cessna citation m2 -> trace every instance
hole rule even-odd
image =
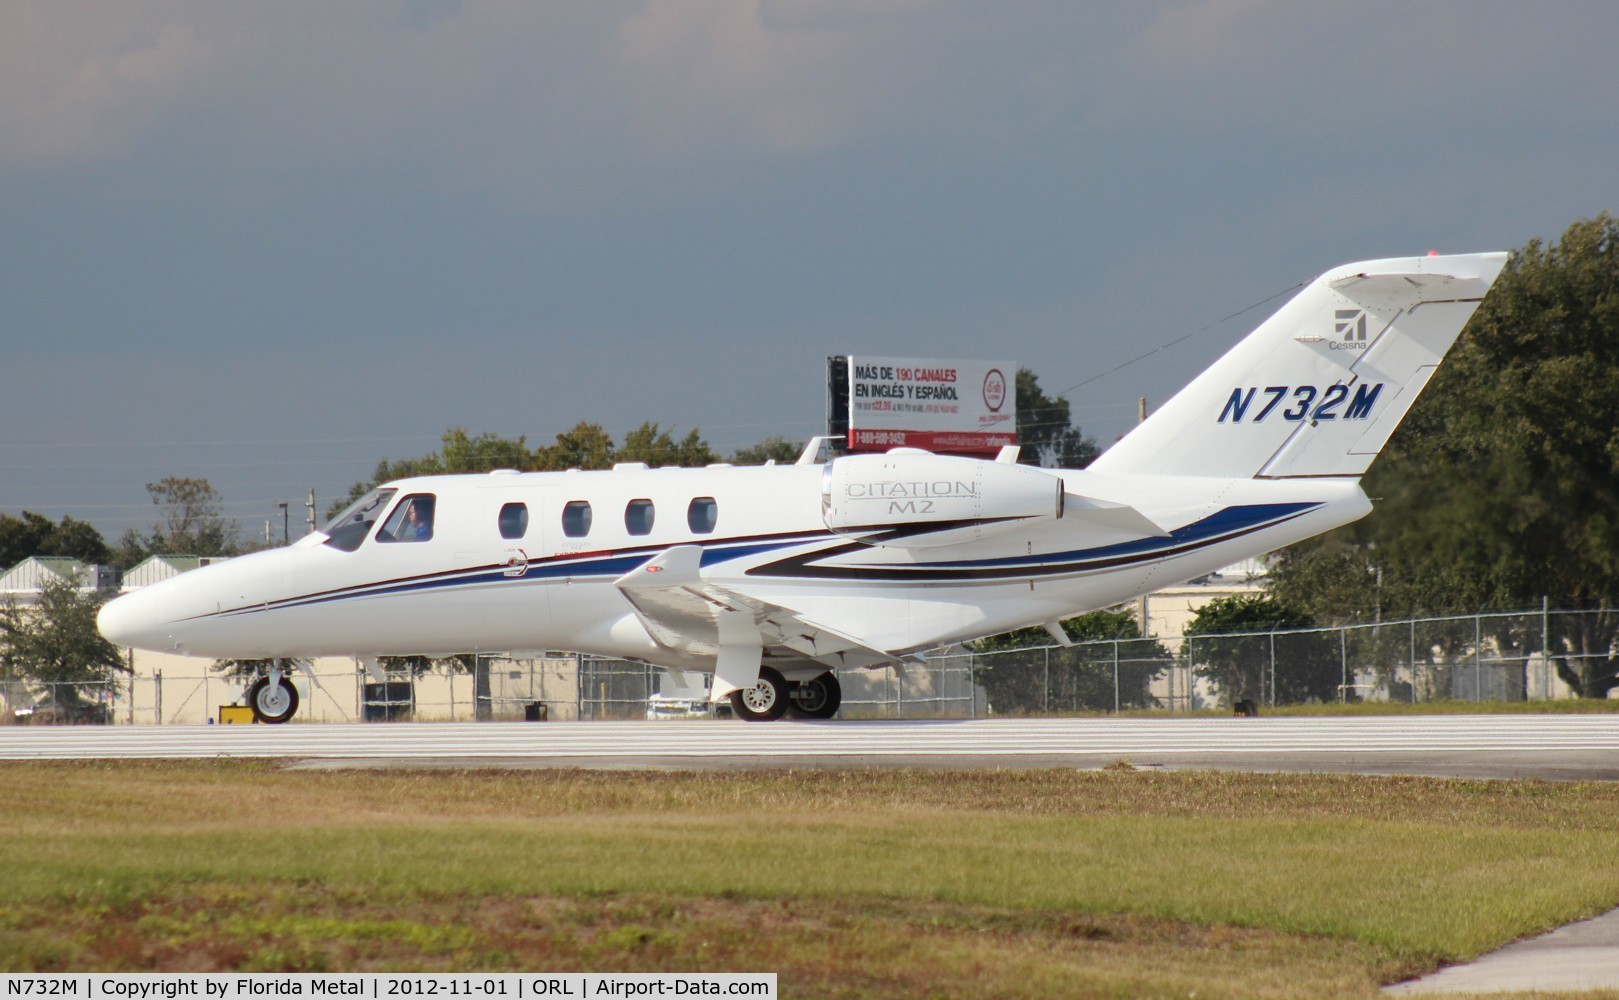
[[[1505,253],[1388,259],[1344,265],[1319,277],[1084,471],[1015,465],[1015,447],[991,461],[902,448],[815,462],[815,442],[794,465],[684,469],[621,465],[611,470],[414,477],[381,485],[316,532],[287,547],[207,566],[116,599],[100,611],[99,628],[114,644],[207,657],[283,658],[573,650],[712,675],[711,699],[728,699],[741,719],[828,718],[839,708],[838,669],[902,666],[941,645],[1040,624],[1065,643],[1059,620],[1208,573],[1356,520],[1372,508],[1358,481],[1413,404],[1504,265]],[[284,722],[297,710],[297,691],[278,668],[249,690],[250,705],[264,722]]]

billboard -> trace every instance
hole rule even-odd
[[[847,445],[850,451],[883,451],[895,447],[915,447],[943,453],[992,454],[1004,446],[1017,444],[1016,423],[1015,362],[1008,361],[950,360],[851,356],[846,359],[848,403]]]

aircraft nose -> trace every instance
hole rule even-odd
[[[103,606],[97,614],[97,628],[107,640],[118,646],[156,650],[161,644],[161,632],[163,624],[149,595],[137,592],[118,597]]]

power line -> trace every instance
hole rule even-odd
[[[33,442],[0,442],[0,448],[80,448],[113,447],[119,448],[265,445],[362,443],[367,444],[397,442],[442,442],[442,436],[413,435],[401,437],[268,439],[246,437],[234,439],[209,440],[205,439],[158,441],[108,441],[41,443]]]
[[[377,459],[316,459],[259,460],[234,462],[214,461],[197,461],[192,464],[205,465],[210,469],[229,468],[254,468],[279,466],[352,465],[374,465]],[[163,461],[154,459],[142,462],[92,463],[79,463],[40,465],[25,465],[7,464],[7,471],[25,470],[29,471],[91,469],[113,470],[118,469],[149,469]]]
[[[1262,299],[1187,334],[1151,350],[1055,394],[1058,398],[1076,390],[1196,336],[1256,308],[1307,285],[1309,281],[1301,281]]]

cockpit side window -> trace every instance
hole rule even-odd
[[[358,500],[330,521],[324,529],[324,533],[328,536],[326,544],[343,551],[352,552],[359,547],[397,490],[392,488],[375,489]]]
[[[378,542],[418,542],[432,540],[435,509],[435,497],[431,494],[412,494],[401,500],[377,535]]]

